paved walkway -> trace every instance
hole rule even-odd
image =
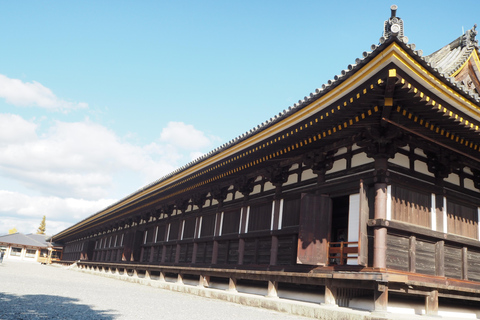
[[[309,319],[259,308],[249,307],[218,300],[212,300],[192,295],[170,291],[73,271],[63,267],[42,265],[37,263],[5,260],[0,266],[0,319],[98,319],[102,320],[111,319],[161,319],[216,320],[233,319],[264,320],[269,319],[280,320]]]

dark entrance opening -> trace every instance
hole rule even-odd
[[[334,242],[348,241],[348,235],[349,201],[349,195],[344,196],[332,198],[332,228],[331,241]]]

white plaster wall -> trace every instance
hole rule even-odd
[[[473,180],[469,179],[464,179],[464,187],[467,189],[478,192],[479,190],[474,187],[474,185]]]
[[[358,153],[360,154],[355,154],[352,158],[352,167],[354,167],[362,165],[373,162],[374,161],[372,158],[368,158],[366,154],[364,153]]]
[[[252,192],[251,191],[251,195],[257,194],[261,192],[261,185],[255,185]]]
[[[414,170],[423,174],[425,174],[429,176],[434,177],[434,174],[429,172],[428,169],[428,168],[426,163],[418,160],[417,159],[414,163]]]
[[[303,171],[301,175],[301,181],[303,181],[311,179],[317,178],[317,175],[313,173],[313,170],[311,169],[307,169]]]
[[[353,144],[351,150],[354,151],[360,149],[360,148],[357,144]]]
[[[331,170],[328,171],[327,174],[337,172],[342,170],[346,170],[347,164],[346,159],[341,159],[336,161],[335,161],[333,166]]]
[[[347,153],[347,151],[348,151],[346,147],[338,149],[336,153],[335,152],[335,156],[340,155]]]
[[[396,153],[394,158],[393,159],[389,159],[389,162],[406,168],[409,168],[410,164],[409,165],[409,160],[408,156],[404,155],[405,154]]]
[[[264,191],[268,191],[274,189],[275,189],[275,187],[271,182],[267,181],[266,183],[265,181],[264,187]]]
[[[242,193],[238,191],[236,191],[235,194],[235,199],[239,199],[244,197]]]
[[[443,180],[445,181],[459,186],[460,184],[460,179],[458,175],[453,173],[452,173],[445,179]]]
[[[292,184],[297,183],[298,178],[298,174],[294,173],[296,174],[290,174],[287,181],[282,185],[288,185]]]

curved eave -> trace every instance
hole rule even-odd
[[[480,107],[474,98],[432,68],[414,51],[410,47],[393,36],[372,52],[365,54],[365,58],[361,60],[343,75],[338,77],[328,85],[296,104],[293,109],[288,110],[254,130],[209,153],[205,156],[175,171],[171,174],[143,188],[101,211],[83,220],[52,237],[57,241],[65,238],[95,221],[113,216],[118,211],[135,205],[152,195],[177,184],[187,184],[190,179],[207,170],[214,170],[226,159],[276,135],[284,130],[301,122],[351,93],[376,73],[390,64],[397,66],[423,86],[437,95],[442,97],[448,104],[480,121]]]

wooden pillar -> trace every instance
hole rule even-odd
[[[277,281],[273,281],[269,280],[268,282],[267,297],[272,298],[278,298],[278,283]]]
[[[414,236],[410,236],[409,239],[409,252],[408,250],[409,258],[409,269],[407,269],[411,272],[416,272],[416,237]]]
[[[435,244],[435,271],[437,276],[445,276],[444,259],[445,261],[444,246],[444,241],[437,241]]]
[[[438,315],[438,306],[439,308],[438,299],[438,290],[433,290],[430,294],[425,297],[425,307],[426,315]]]
[[[162,270],[159,274],[159,280],[160,282],[164,282],[166,281],[165,278],[165,272],[162,272]]]
[[[233,292],[237,292],[237,279],[233,278],[229,278],[229,286],[228,291]]]
[[[325,282],[325,304],[327,305],[336,306],[337,304],[336,298],[337,296],[337,288],[338,287],[334,286],[334,283],[332,279],[326,279]]]
[[[388,285],[387,283],[383,283],[377,282],[374,291],[374,311],[381,312],[385,312],[387,311],[388,301]]]
[[[378,268],[386,268],[386,249],[387,229],[384,227],[376,227],[374,230],[374,248],[373,267]],[[375,183],[375,200],[374,211],[375,219],[379,219],[386,220],[387,195],[387,183]]]
[[[206,276],[200,275],[199,278],[199,282],[198,286],[201,287],[209,287],[210,281],[210,276]]]
[[[178,284],[182,284],[184,283],[183,280],[183,276],[180,272],[179,274],[178,272],[177,281],[176,283]]]
[[[462,279],[464,280],[468,280],[468,252],[467,247],[463,247],[462,250]]]

